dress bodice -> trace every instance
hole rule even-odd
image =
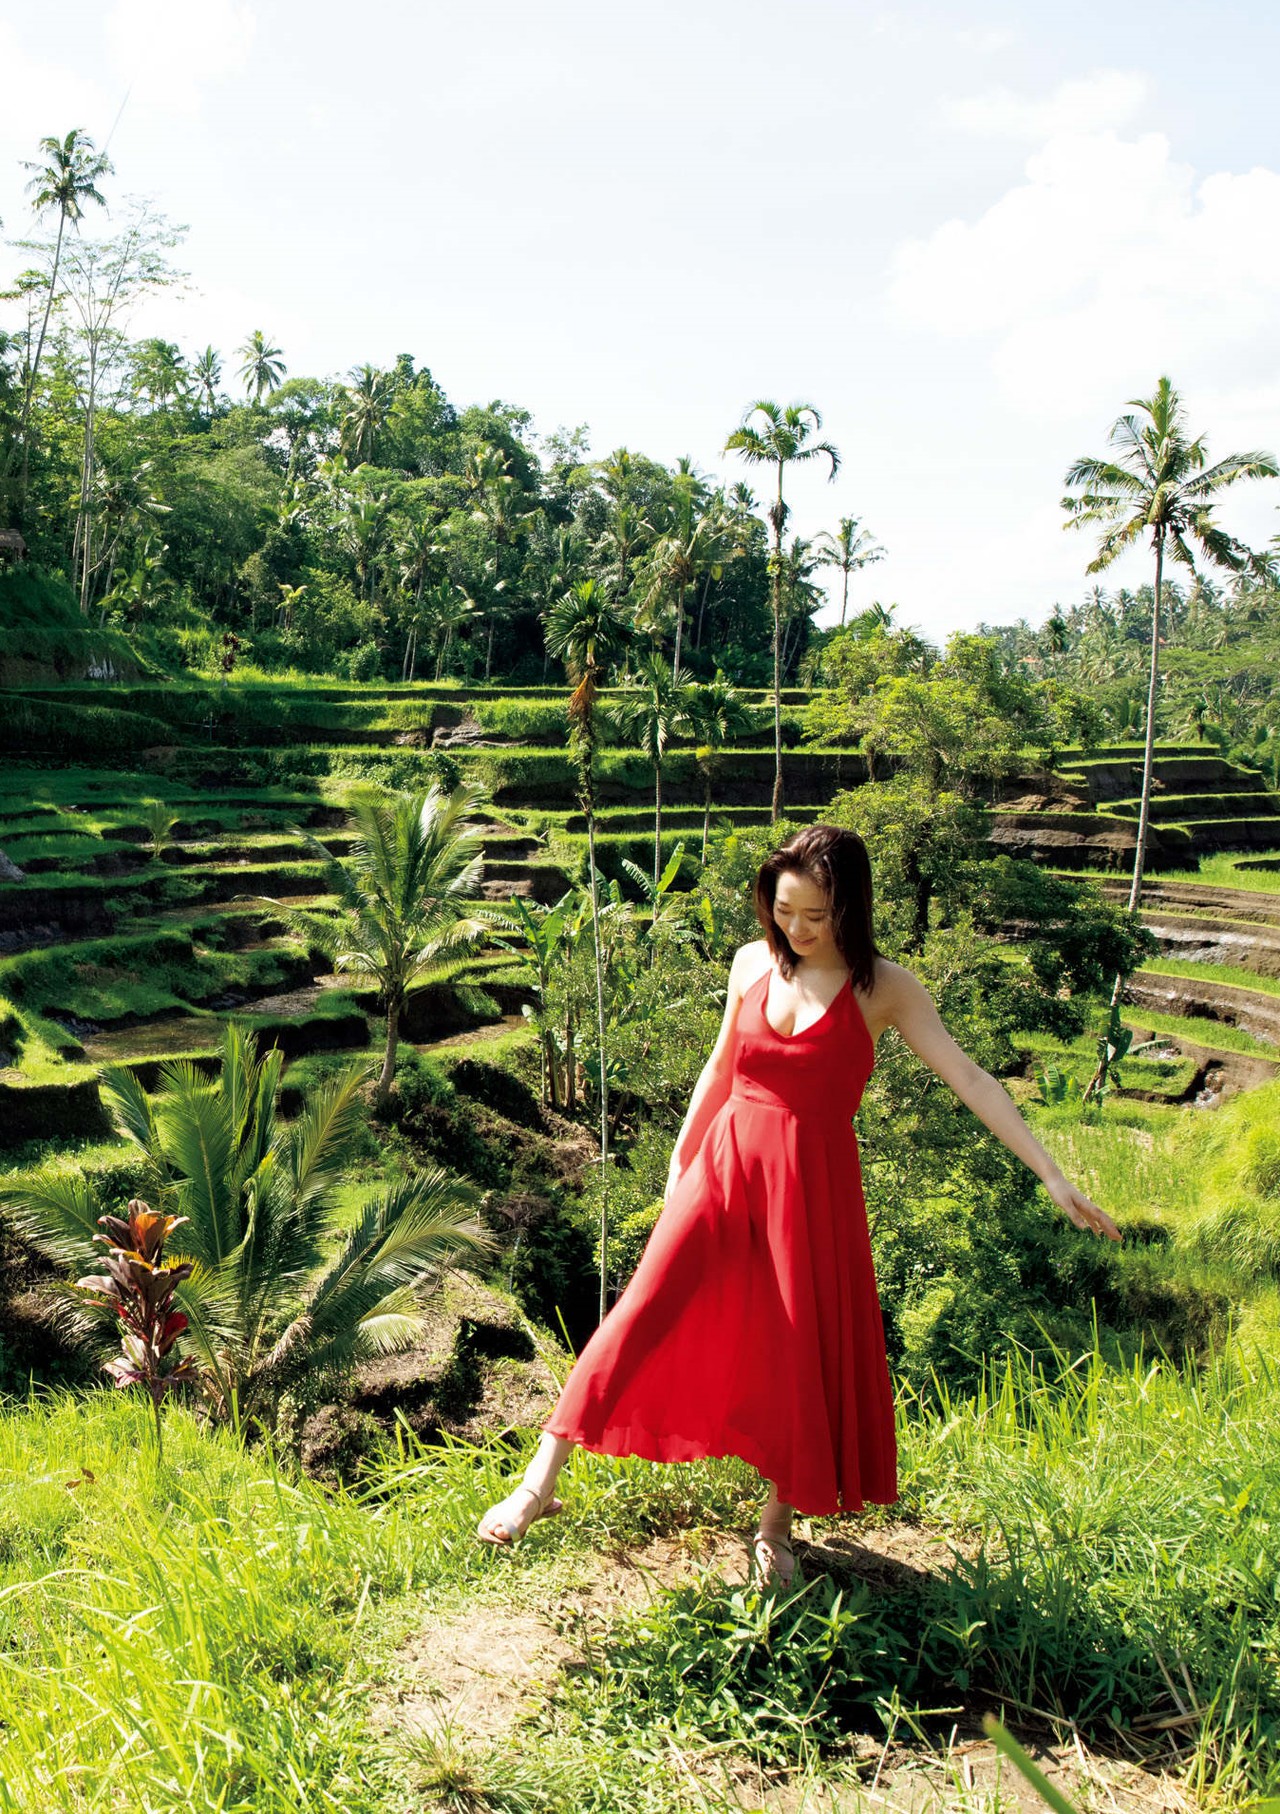
[[[773,968],[772,964],[745,992],[739,1013],[733,1070],[732,1095],[758,1101],[773,1101],[800,1117],[849,1119],[856,1112],[874,1064],[874,1045],[851,985],[844,986],[816,1022],[789,1037],[778,1033],[765,1017],[765,1003]]]

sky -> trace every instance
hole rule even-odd
[[[130,330],[219,349],[233,384],[238,345],[257,327],[282,349],[290,374],[338,375],[409,351],[459,406],[498,398],[531,410],[538,434],[586,423],[596,457],[622,444],[669,463],[687,453],[708,473],[753,479],[723,444],[754,398],[813,402],[843,459],[834,483],[816,463],[788,480],[793,532],[809,535],[856,515],[887,552],[851,584],[854,605],[880,599],[933,639],[980,622],[1038,621],[1088,588],[1089,536],[1062,528],[1063,473],[1077,455],[1103,452],[1113,420],[1168,372],[1212,454],[1280,446],[1280,139],[1273,124],[1280,13],[1273,0],[1078,0],[1070,9],[1003,0],[887,5],[850,0],[552,0],[450,5],[432,0],[73,0],[38,8],[0,0],[0,220],[11,241],[34,227],[22,166],[44,136],[79,127],[110,148],[109,199],[141,194],[188,231],[177,255],[188,281],[145,306]],[[1279,530],[1280,482],[1245,487],[1222,507],[1225,526],[1259,546]],[[1136,553],[1111,569],[1107,584],[1141,584],[1149,559]],[[12,244],[0,246],[0,290],[26,262]]]

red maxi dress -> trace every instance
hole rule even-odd
[[[852,987],[843,987],[818,1022],[790,1037],[778,1034],[763,1011],[773,965],[745,991],[737,1022],[731,1090],[663,1209],[629,1285],[579,1355],[545,1429],[594,1451],[671,1462],[736,1454],[776,1484],[780,1500],[812,1515],[858,1510],[866,1502],[892,1503],[897,1497],[894,1407],[861,1184],[858,1145],[850,1122],[875,1062],[872,1041]]]

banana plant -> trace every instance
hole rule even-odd
[[[494,929],[493,942],[526,963],[531,971],[537,1000],[534,1010],[528,1012],[538,1035],[541,1054],[543,1106],[559,1107],[557,1043],[546,1011],[555,968],[562,950],[574,900],[573,891],[568,891],[553,905],[531,904],[517,895],[506,907],[485,909],[481,917]]]
[[[655,884],[645,871],[628,858],[622,858],[622,868],[641,894],[649,915],[646,937],[651,947],[660,932],[666,932],[675,942],[687,942],[695,935],[686,918],[687,901],[683,892],[674,891],[685,853],[685,846],[682,841],[676,847]]]

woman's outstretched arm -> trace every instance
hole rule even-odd
[[[949,1086],[966,1106],[1021,1160],[1040,1178],[1050,1196],[1075,1226],[1119,1241],[1120,1231],[1108,1215],[1066,1177],[1029,1128],[1004,1086],[968,1056],[946,1029],[926,988],[908,971],[896,965],[883,964],[876,994],[883,988],[886,1022],[896,1027],[912,1050]]]

